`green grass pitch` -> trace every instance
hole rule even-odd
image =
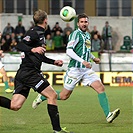
[[[115,110],[118,106],[121,110],[121,112],[118,118],[110,124],[106,122],[104,114],[99,104],[96,92],[90,88],[86,87],[76,87],[73,93],[69,99],[65,101],[58,101],[60,116],[61,126],[64,127],[66,126],[67,128],[75,133],[133,133],[132,127],[133,125],[133,120],[132,122],[133,116],[132,110],[133,108],[133,96],[132,98],[133,92],[133,87],[112,87],[106,86],[106,91],[110,105],[111,110]],[[21,109],[20,110],[16,112],[5,109],[0,107],[0,133],[52,133],[52,129],[49,118],[47,112],[47,110],[46,101],[39,105],[37,109],[32,109],[31,104],[32,106],[32,102],[37,95],[37,93],[36,93],[31,90],[30,94],[28,98]],[[12,94],[5,94],[3,87],[0,87],[0,95],[6,96],[10,98]],[[61,90],[63,86],[55,86],[53,87],[57,90]]]

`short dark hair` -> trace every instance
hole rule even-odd
[[[35,11],[33,17],[34,23],[37,24],[42,24],[43,22],[47,17],[47,13],[46,12],[39,9],[40,10]]]
[[[77,18],[78,18],[77,22],[78,21],[79,23],[79,19],[82,19],[80,18],[85,18],[89,19],[89,17],[84,13],[80,14],[79,14]]]
[[[105,24],[109,24],[108,20],[107,22],[106,20]]]

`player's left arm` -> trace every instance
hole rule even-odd
[[[54,60],[49,58],[44,55],[43,60],[43,62],[50,64],[52,64],[58,66],[62,66],[63,65],[63,61],[61,60]]]
[[[69,43],[68,41],[67,47],[66,54],[71,58],[77,61],[82,63],[86,68],[91,68],[92,67],[90,62],[88,62],[83,59],[77,55],[73,49],[74,46],[77,45],[78,41],[79,43],[79,34],[75,33],[77,32],[75,30],[72,35],[71,33],[69,37]],[[71,38],[73,39],[70,39]]]
[[[100,62],[100,59],[95,57],[92,53],[91,54],[90,58],[97,64],[101,63]]]

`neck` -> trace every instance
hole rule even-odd
[[[37,26],[39,26],[45,29],[45,26],[40,24],[37,24]]]

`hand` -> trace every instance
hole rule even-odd
[[[47,50],[43,47],[35,47],[37,48],[33,48],[30,50],[34,53],[44,54],[43,53]]]
[[[97,64],[101,63],[100,62],[100,59],[98,58],[94,58],[93,61]]]
[[[81,63],[87,68],[92,68],[92,66],[90,62],[84,61]]]
[[[55,60],[54,65],[58,66],[62,66],[63,65],[63,61],[61,60]]]

